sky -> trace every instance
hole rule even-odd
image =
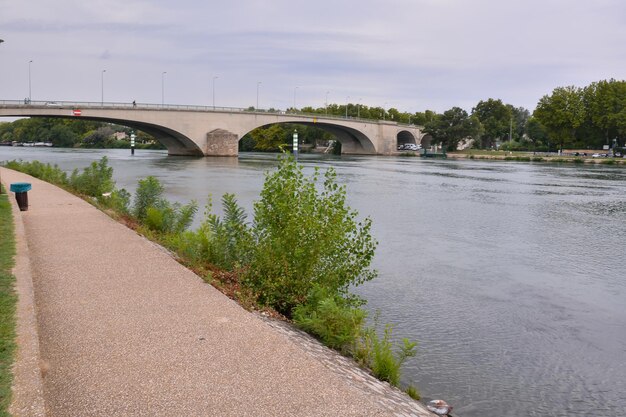
[[[626,0],[321,0],[175,0],[0,0],[0,67],[0,100],[22,100],[30,94],[32,100],[60,101],[186,104],[244,108],[258,104],[260,108],[285,109],[294,105],[322,107],[327,103],[358,103],[413,112],[429,109],[440,113],[456,105],[469,111],[481,100],[492,98],[533,111],[539,99],[561,85],[585,86],[596,80],[626,78]]]

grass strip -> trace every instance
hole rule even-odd
[[[9,416],[8,408],[11,402],[12,368],[16,346],[16,328],[15,316],[17,297],[15,290],[15,278],[12,274],[12,269],[14,265],[15,245],[14,227],[10,203],[5,188],[0,196],[0,416]]]

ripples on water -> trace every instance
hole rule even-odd
[[[358,289],[372,311],[380,310],[380,323],[395,322],[395,334],[419,340],[419,353],[404,368],[404,383],[417,383],[425,398],[443,398],[453,404],[461,417],[496,416],[626,416],[626,279],[624,255],[626,248],[626,169],[620,167],[538,164],[480,161],[425,161],[414,158],[349,158],[319,159],[308,157],[302,159],[308,172],[315,166],[335,166],[340,181],[347,184],[349,204],[374,220],[374,232],[380,243],[374,263],[381,276]],[[249,212],[262,186],[263,172],[276,165],[274,155],[243,155],[239,158],[170,158],[159,152],[141,152],[133,159],[124,151],[8,150],[0,149],[0,160],[20,158],[55,162],[68,170],[108,154],[119,186],[133,191],[139,178],[154,174],[164,183],[171,197],[185,202],[195,197],[203,205],[209,192],[217,201],[224,192],[234,192]]]

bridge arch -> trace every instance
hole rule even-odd
[[[410,143],[413,144],[417,144],[416,141],[416,137],[410,132],[406,130],[402,130],[397,133],[396,142],[398,146]]]
[[[342,146],[342,153],[357,154],[369,154],[376,153],[375,146],[371,139],[357,129],[324,122],[311,122],[296,120],[293,121],[275,122],[264,124],[249,130],[240,136],[239,140],[257,128],[266,128],[273,125],[280,124],[299,125],[316,127],[334,135]]]
[[[421,144],[424,149],[426,149],[430,147],[433,139],[431,135],[430,134],[426,134],[422,137],[421,142]]]
[[[148,133],[168,149],[168,154],[174,155],[203,156],[203,151],[192,139],[177,131],[161,125],[133,120],[87,116],[80,119],[112,123],[128,127]],[[72,118],[70,116],[63,118]]]

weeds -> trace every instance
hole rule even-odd
[[[100,161],[91,163],[89,167],[83,169],[81,174],[77,168],[72,173],[68,182],[69,186],[77,193],[92,197],[101,198],[103,194],[113,192],[115,184],[112,179],[113,172],[113,168],[108,166],[108,159],[104,156]]]
[[[379,338],[375,327],[370,327],[363,330],[361,340],[357,346],[357,350],[354,357],[364,365],[370,368],[375,376],[381,380],[386,381],[395,386],[399,385],[401,367],[407,358],[415,356],[416,352],[416,342],[411,342],[405,338],[394,351],[391,339],[392,333],[392,326],[388,324],[385,327],[383,338]]]
[[[421,396],[418,389],[414,386],[413,385],[409,385],[406,389],[405,391],[412,399],[416,400],[416,401],[421,399]]]
[[[12,368],[16,346],[15,337],[15,313],[17,298],[14,288],[15,278],[11,272],[14,264],[15,242],[11,208],[6,191],[0,195],[0,415],[8,415],[8,408],[11,400]]]
[[[368,313],[364,310],[351,306],[349,302],[336,294],[332,294],[328,289],[315,286],[309,295],[307,303],[296,307],[293,314],[294,322],[302,329],[317,336],[328,346],[346,353],[352,350],[362,331],[364,321]]]

